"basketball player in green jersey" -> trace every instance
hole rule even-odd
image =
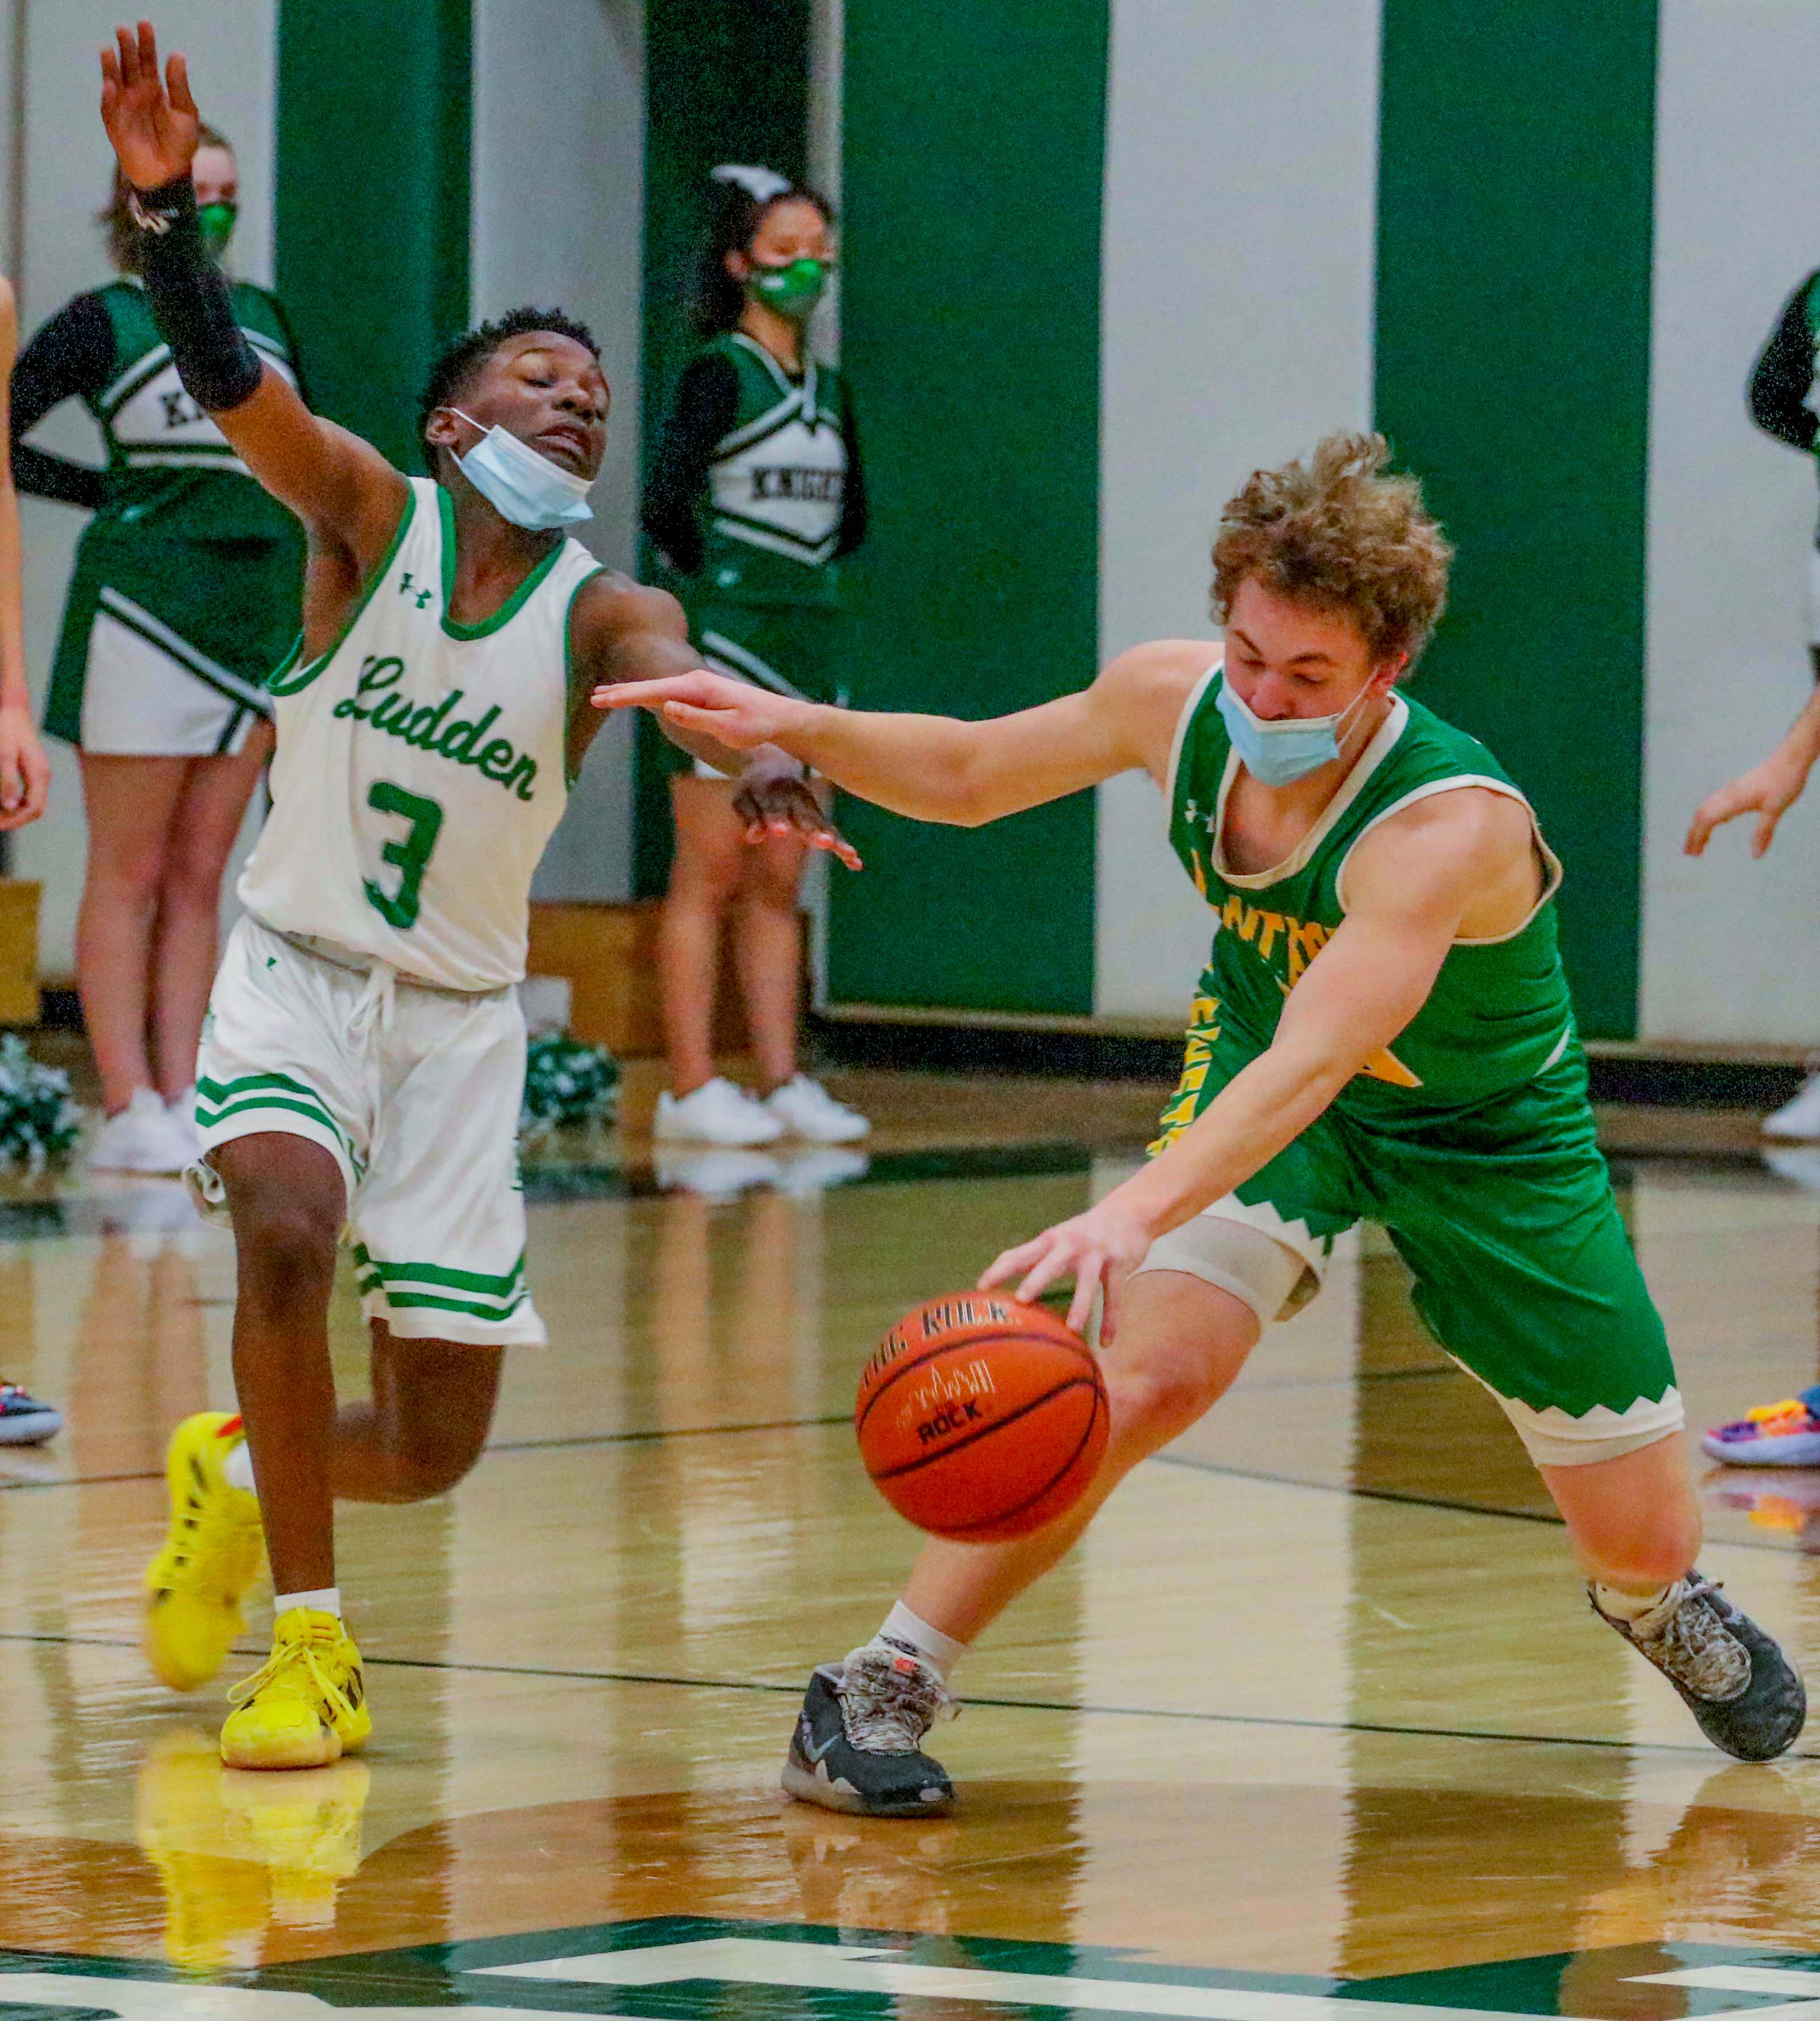
[[[848,790],[913,818],[974,826],[1141,767],[1165,789],[1171,845],[1216,916],[1213,954],[1193,1006],[1184,1073],[1146,1167],[1090,1209],[999,1257],[980,1281],[1029,1298],[1072,1276],[1071,1324],[1083,1327],[1100,1291],[1112,1431],[1103,1473],[1074,1512],[1024,1541],[985,1546],[930,1541],[875,1642],[814,1674],[784,1775],[790,1793],[832,1808],[924,1815],[951,1801],[945,1773],[919,1750],[956,1658],[1007,1604],[1064,1554],[1127,1471],[1194,1422],[1232,1382],[1265,1327],[1316,1295],[1335,1237],[1361,1218],[1381,1222],[1414,1276],[1416,1307],[1441,1345],[1494,1393],[1541,1470],[1585,1567],[1594,1609],[1667,1675],[1716,1745],[1744,1759],[1770,1758],[1793,1745],[1805,1716],[1802,1681],[1772,1640],[1693,1570],[1702,1531],[1684,1451],[1682,1407],[1662,1329],[1621,1225],[1596,1138],[1552,914],[1561,873],[1527,803],[1483,747],[1397,690],[1442,611],[1451,552],[1412,479],[1384,475],[1381,439],[1335,436],[1308,462],[1256,475],[1228,504],[1214,548],[1214,603],[1225,641],[1160,640],[1121,655],[1086,692],[982,723],[815,708],[704,674],[598,695],[603,706],[641,703],[733,746],[774,741]]]
[[[159,1675],[180,1688],[212,1677],[242,1625],[238,1605],[266,1549],[277,1593],[272,1659],[238,1689],[220,1746],[230,1766],[269,1769],[326,1766],[371,1733],[359,1653],[344,1625],[334,1564],[333,1498],[413,1502],[452,1487],[478,1457],[491,1417],[504,1348],[544,1338],[525,1280],[525,1215],[515,1155],[526,1042],[512,985],[523,976],[530,879],[599,718],[588,704],[595,683],[685,669],[696,663],[674,600],[605,571],[564,530],[581,519],[606,447],[608,391],[588,333],[556,311],[520,311],[458,341],[431,374],[421,425],[435,479],[407,479],[360,439],[315,416],[238,326],[227,281],[205,252],[190,169],[199,124],[180,56],[161,79],[153,30],[144,22],[104,54],[103,118],[133,191],[149,303],[187,395],[212,416],[253,476],[304,523],[310,549],[299,650],[268,681],[277,726],[272,810],[238,890],[246,908],[217,973],[197,1073],[202,1157],[188,1174],[201,1196],[231,1211],[238,1255],[233,1364],[242,1418],[205,1413],[178,1427],[167,1460],[172,1525],[147,1578],[146,1644]],[[348,1228],[372,1343],[371,1400],[337,1411],[326,1324],[338,1240]],[[774,752],[746,772],[756,818],[840,847],[796,763]],[[738,768],[726,746],[683,732],[698,756]]]

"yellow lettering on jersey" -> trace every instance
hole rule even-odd
[[[1407,1088],[1421,1087],[1422,1082],[1398,1060],[1388,1047],[1365,1063],[1360,1071],[1360,1075],[1393,1085]]]
[[[1288,920],[1287,939],[1289,984],[1293,986],[1329,938],[1327,928],[1319,921],[1304,923],[1292,919]]]
[[[1197,1098],[1204,1087],[1211,1059],[1212,1045],[1220,1036],[1218,1000],[1205,995],[1195,996],[1191,1005],[1183,1072],[1176,1087],[1159,1120],[1159,1137],[1147,1147],[1148,1155],[1155,1156],[1173,1143],[1194,1121],[1199,1105]]]
[[[1258,948],[1261,956],[1268,961],[1276,941],[1286,923],[1284,916],[1267,912],[1261,912],[1256,915],[1261,930]]]

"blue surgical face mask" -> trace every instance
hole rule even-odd
[[[479,493],[508,520],[529,530],[549,530],[588,520],[594,515],[586,498],[594,481],[563,469],[500,426],[482,430],[482,439],[465,455],[456,454],[457,466]],[[458,409],[450,409],[475,429],[482,425]]]
[[[1232,746],[1247,770],[1265,786],[1285,786],[1311,774],[1339,757],[1341,726],[1370,690],[1366,689],[1339,713],[1318,718],[1287,718],[1269,722],[1255,716],[1223,674],[1216,705],[1227,727]]]

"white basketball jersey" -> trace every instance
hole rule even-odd
[[[271,680],[277,732],[271,814],[238,888],[248,911],[278,932],[315,936],[388,963],[403,975],[453,989],[485,992],[524,975],[531,876],[566,805],[570,614],[575,593],[601,565],[574,540],[564,541],[491,619],[464,627],[446,616],[456,558],[450,501],[433,479],[412,479],[410,502],[391,550],[334,647],[308,665],[297,655]]]

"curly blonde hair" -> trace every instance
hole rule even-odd
[[[1426,645],[1444,609],[1453,548],[1423,504],[1420,480],[1411,475],[1383,474],[1390,447],[1381,434],[1336,433],[1323,439],[1308,461],[1294,461],[1272,471],[1257,471],[1226,505],[1212,551],[1214,615],[1224,624],[1241,582],[1249,578],[1290,601],[1349,617],[1356,624],[1374,662],[1406,653],[1412,663]]]

